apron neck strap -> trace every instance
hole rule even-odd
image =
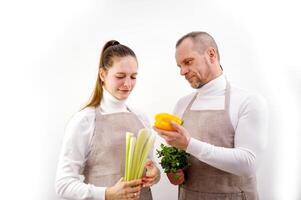
[[[229,82],[226,78],[226,84],[225,97],[225,101],[224,106],[225,104],[225,110],[228,111],[229,111],[230,103],[230,91],[231,87]]]
[[[230,91],[231,87],[229,82],[226,78],[226,83],[225,96],[224,107],[226,111],[229,111],[230,103]],[[192,105],[196,98],[197,98],[198,92],[196,92],[196,93],[193,97],[191,101],[189,103],[187,107],[187,110],[190,110],[192,106]]]

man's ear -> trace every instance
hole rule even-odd
[[[217,58],[217,52],[215,48],[209,47],[211,48],[208,48],[206,52],[208,56],[208,60],[211,64],[212,63],[216,62]]]
[[[102,82],[104,82],[106,74],[106,71],[102,68],[100,68],[99,71],[99,77]]]

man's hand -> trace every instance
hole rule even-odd
[[[156,128],[157,127],[153,127],[153,128],[158,134],[161,137],[165,140],[167,144],[171,145],[179,149],[186,150],[190,140],[190,135],[186,129],[182,126],[175,123],[171,121],[170,123],[175,130],[176,131],[168,131]]]

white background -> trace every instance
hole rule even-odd
[[[181,1],[169,0],[163,1],[129,0],[84,1],[74,0],[33,0],[17,1],[0,1],[0,95],[0,121],[1,199],[25,199],[32,200],[57,199],[54,189],[54,181],[56,166],[66,124],[72,115],[78,111],[87,101],[93,89],[96,77],[99,55],[103,44],[110,39],[116,39],[132,48],[137,54],[139,62],[139,74],[137,86],[131,97],[130,102],[146,112],[152,122],[156,112],[171,112],[178,98],[192,91],[189,85],[180,75],[174,59],[175,43],[183,35],[191,31],[206,31],[213,35],[219,45],[222,65],[229,79],[237,85],[262,94],[268,101],[270,113],[269,141],[258,170],[258,182],[261,199],[268,200],[292,200],[301,199],[301,194],[298,190],[301,186],[300,135],[300,108],[301,92],[300,47],[301,43],[300,8],[298,0],[266,1],[255,0],[251,1],[198,1],[189,0]],[[163,173],[161,181],[153,188],[154,200],[176,199],[177,194],[176,187],[170,186]]]

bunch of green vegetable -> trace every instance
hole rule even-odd
[[[126,149],[125,170],[125,175],[124,177],[125,181],[128,181],[136,179],[141,178],[143,174],[144,166],[147,160],[147,157],[149,153],[153,146],[155,140],[155,136],[153,135],[149,129],[140,129],[137,138],[135,137],[133,133],[127,132],[126,135]]]
[[[178,149],[174,147],[163,145],[165,144],[160,144],[161,150],[156,149],[158,157],[159,158],[163,157],[162,158],[160,163],[165,173],[177,173],[175,172],[179,169],[185,169],[190,166],[187,159],[189,155],[188,153],[187,153],[183,150]]]

